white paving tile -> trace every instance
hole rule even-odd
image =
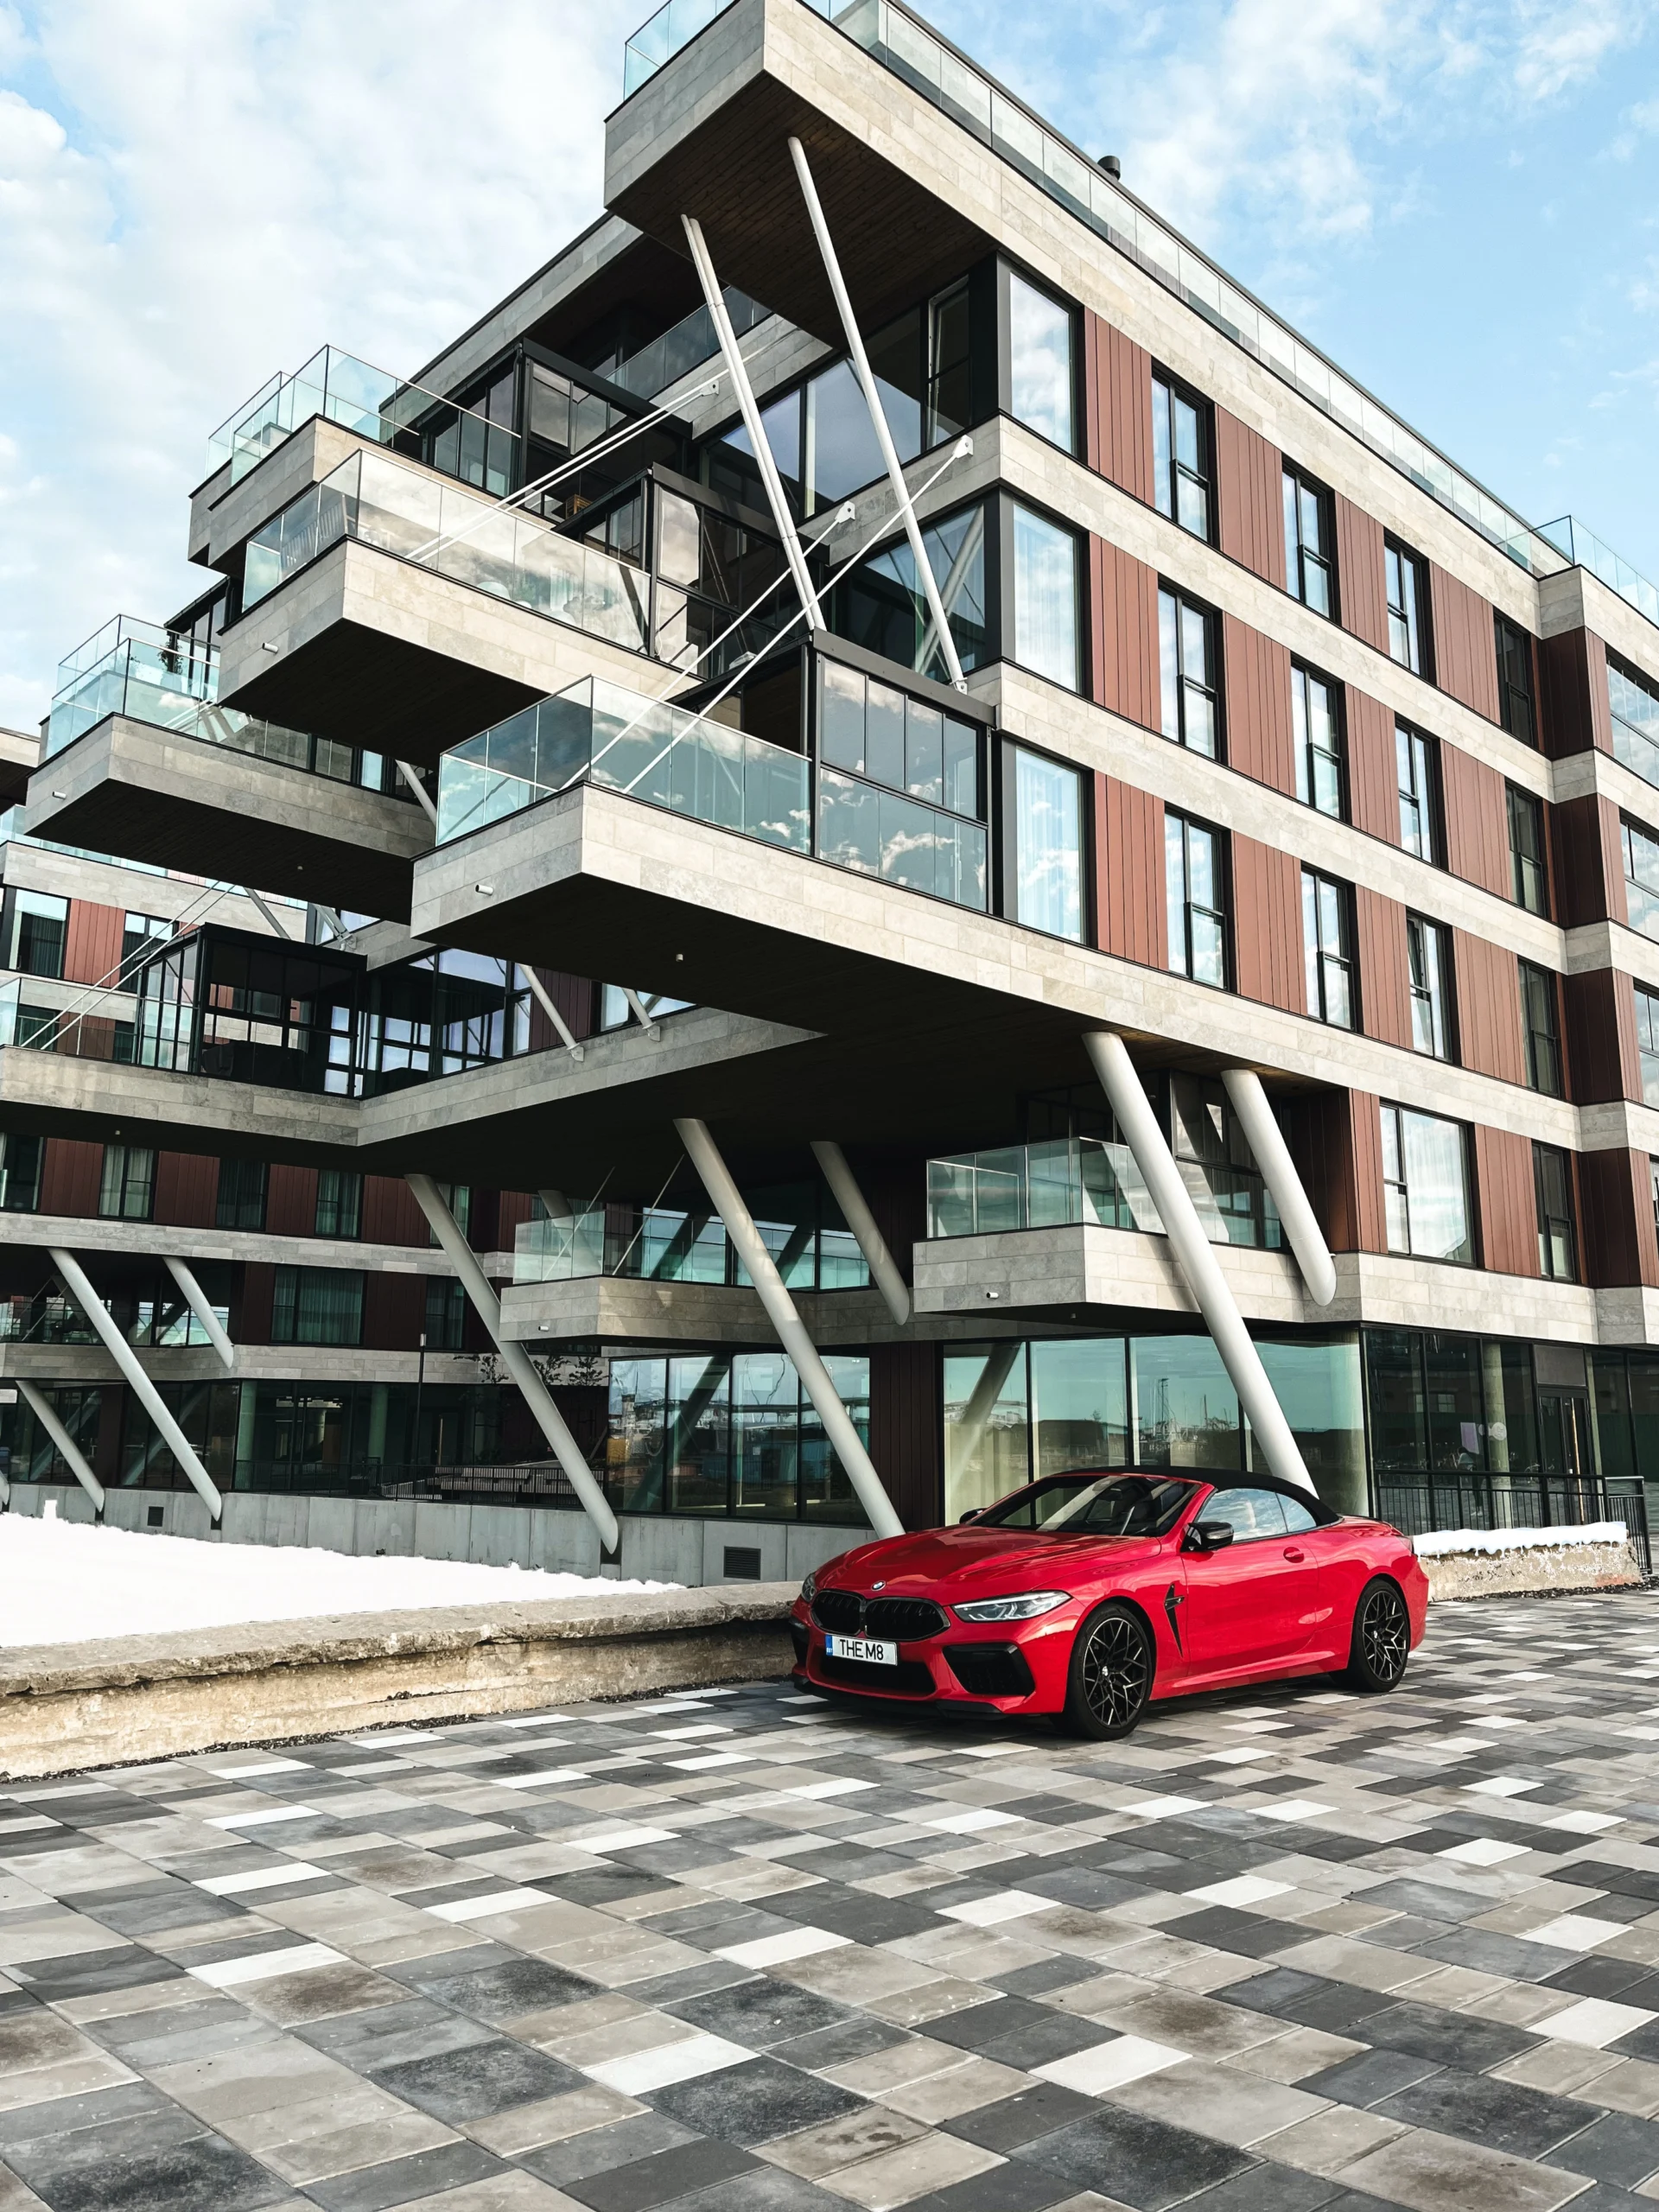
[[[940,1908],[940,1915],[973,1926],[988,1927],[1057,1909],[1057,1900],[1014,1889],[948,1907]]]
[[[1306,1799],[1290,1799],[1252,1808],[1259,1816],[1283,1822],[1303,1821],[1333,1814],[1336,1808],[1330,1804]]]
[[[1573,1810],[1548,1819],[1542,1823],[1545,1827],[1571,1834],[1597,1834],[1612,1827],[1624,1824],[1624,1816],[1587,1810]]]
[[[668,1765],[682,1770],[699,1771],[741,1764],[754,1764],[753,1755],[731,1751],[718,1751],[666,1761]]]
[[[293,1883],[334,1878],[328,1870],[296,1859],[283,1865],[262,1867],[198,1880],[194,1885],[214,1897],[233,1897]]]
[[[1544,1785],[1539,1781],[1500,1775],[1463,1785],[1464,1789],[1469,1793],[1505,1797],[1523,1796]]]
[[[639,1847],[676,1839],[677,1832],[650,1826],[616,1827],[577,1837],[567,1837],[559,1839],[566,1847],[583,1853],[599,1855]]]
[[[1126,2035],[1030,2069],[1034,2075],[1084,2094],[1096,2096],[1184,2062],[1190,2054],[1134,2035]],[[1109,2173],[1103,2179],[1109,2185]]]
[[[1522,1940],[1572,1951],[1583,1952],[1592,1950],[1624,1932],[1624,1924],[1580,1915],[1570,1914],[1559,1916],[1535,1929],[1522,1931]]]
[[[849,1945],[850,1939],[829,1930],[804,1925],[776,1935],[717,1950],[715,1955],[741,1966],[766,1968]]]
[[[501,1789],[512,1791],[522,1791],[561,1783],[585,1780],[590,1777],[586,1770],[566,1768],[554,1768],[537,1770],[531,1774],[501,1777],[480,1777],[480,1786]]]
[[[991,1828],[1018,1823],[1020,1816],[986,1808],[970,1807],[918,1820],[914,1825],[950,1834],[972,1834]]]
[[[1532,2032],[1552,2038],[1601,2049],[1645,2025],[1659,2016],[1649,2010],[1600,1999],[1586,1999],[1559,2013],[1532,2024]]]
[[[1441,1859],[1478,1866],[1492,1866],[1525,1853],[1529,1847],[1494,1838],[1477,1837],[1462,1841],[1435,1854]]]
[[[1245,1874],[1183,1893],[1192,1901],[1223,1907],[1243,1908],[1288,1892],[1293,1885],[1252,1874]]]
[[[695,2034],[651,2050],[634,2053],[582,2069],[588,2076],[623,2095],[636,2096],[744,2063],[756,2056],[753,2050],[710,2034]]]
[[[291,1758],[277,1758],[205,1769],[215,1779],[243,1779],[278,1772],[310,1770],[305,1762]]]
[[[204,1825],[222,1830],[233,1831],[286,1822],[299,1819],[321,1817],[316,1808],[303,1805],[263,1808],[247,1812],[212,1817],[205,1821]]]
[[[214,1988],[226,1989],[344,1962],[342,1954],[320,1942],[311,1942],[188,1968],[191,1976]]]
[[[556,1901],[545,1891],[525,1887],[518,1887],[491,1894],[453,1901],[425,1908],[432,1916],[453,1923],[467,1923],[498,1914],[547,1905]]]
[[[1127,1815],[1139,1819],[1160,1819],[1209,1809],[1208,1801],[1200,1801],[1178,1796],[1166,1796],[1151,1798],[1122,1808]]]

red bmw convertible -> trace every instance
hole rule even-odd
[[[1300,1488],[1262,1476],[1212,1478],[1192,1473],[1078,1471],[1040,1479],[954,1526],[872,1541],[845,1553],[807,1577],[791,1622],[801,1685],[871,1700],[915,1701],[1054,1716],[1086,1737],[1127,1735],[1154,1699],[1305,1674],[1344,1672],[1352,1687],[1376,1693],[1395,1688],[1425,1630],[1427,1580],[1408,1539],[1381,1522],[1342,1516]]]

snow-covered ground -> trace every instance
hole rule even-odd
[[[1629,1530],[1624,1522],[1604,1522],[1590,1524],[1567,1524],[1486,1530],[1457,1530],[1416,1536],[1413,1547],[1420,1557],[1434,1557],[1464,1554],[1496,1554],[1503,1551],[1599,1544],[1623,1544],[1628,1541]]]
[[[46,1644],[334,1614],[522,1602],[666,1589],[675,1585],[403,1557],[353,1557],[321,1549],[222,1543],[124,1531],[8,1513],[0,1516],[0,1646]]]

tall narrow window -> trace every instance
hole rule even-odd
[[[1513,736],[1529,745],[1536,744],[1536,732],[1534,696],[1532,639],[1525,630],[1500,613],[1495,613],[1495,638],[1502,727]]]
[[[1449,987],[1447,934],[1443,928],[1422,917],[1409,913],[1407,918],[1408,948],[1414,1050],[1440,1059],[1451,1058],[1451,1026],[1448,1017]]]
[[[1659,995],[1637,984],[1633,988],[1643,1100],[1648,1105],[1659,1107]]]
[[[1168,963],[1171,970],[1216,988],[1226,988],[1227,893],[1221,833],[1168,810],[1165,817]]]
[[[265,1224],[268,1168],[263,1162],[222,1159],[219,1165],[216,1226],[226,1229],[263,1230]]]
[[[1620,824],[1630,926],[1654,938],[1659,938],[1659,842],[1647,830],[1626,818]]]
[[[1427,675],[1427,622],[1423,600],[1424,570],[1421,558],[1392,540],[1386,540],[1384,563],[1390,656],[1399,664],[1421,675]]]
[[[1078,940],[1082,934],[1082,806],[1078,771],[1020,747],[1008,747],[1007,757],[1012,771],[1013,865],[1008,871],[1012,918],[1052,935]]]
[[[320,1171],[315,1219],[315,1233],[320,1236],[355,1239],[360,1235],[362,1194],[362,1175],[352,1171],[325,1169]]]
[[[1078,687],[1078,546],[1073,533],[1015,502],[1013,510],[1014,585],[1014,658],[1021,666],[1076,691]]]
[[[1011,406],[1014,417],[1069,453],[1073,449],[1073,320],[1070,308],[1010,271],[1009,283]]]
[[[149,1221],[152,1209],[156,1154],[151,1148],[115,1144],[105,1146],[101,1173],[99,1211],[104,1217]]]
[[[1535,1141],[1533,1147],[1540,1268],[1546,1279],[1575,1282],[1579,1280],[1570,1165],[1566,1151]]]
[[[0,1211],[28,1212],[38,1211],[44,1147],[44,1139],[7,1135],[0,1136]]]
[[[1548,910],[1542,804],[1538,798],[1510,784],[1506,789],[1513,893],[1516,903],[1529,912],[1545,916]]]
[[[275,1268],[270,1341],[278,1344],[354,1345],[361,1342],[365,1276],[360,1272],[283,1266]]]
[[[1474,1252],[1469,1191],[1466,1133],[1462,1123],[1384,1103],[1381,1109],[1385,1211],[1389,1250],[1472,1265]]]
[[[1435,865],[1440,864],[1441,851],[1436,751],[1435,742],[1404,724],[1396,724],[1396,747],[1400,841],[1405,850]]]
[[[1344,768],[1342,733],[1335,685],[1294,662],[1291,672],[1298,798],[1332,817],[1340,818],[1344,811]]]
[[[1563,1095],[1561,1060],[1557,1011],[1556,981],[1550,971],[1529,961],[1518,963],[1527,1079],[1529,1087],[1545,1095],[1559,1097]]]
[[[3,957],[0,965],[16,971],[49,978],[63,976],[69,901],[64,898],[17,887],[8,889],[5,894]]]
[[[1610,654],[1607,667],[1613,752],[1618,760],[1650,783],[1659,786],[1659,683],[1618,664]]]
[[[1152,385],[1155,503],[1159,509],[1191,533],[1208,542],[1211,536],[1212,464],[1208,405],[1166,377],[1154,375]]]
[[[1352,894],[1349,887],[1305,868],[1301,874],[1304,947],[1309,1013],[1324,1022],[1345,1028],[1355,1028],[1357,1016],[1353,946]]]
[[[1214,617],[1172,588],[1164,587],[1159,594],[1162,729],[1166,738],[1213,759],[1218,753],[1218,687]]]
[[[931,298],[927,309],[926,402],[925,442],[930,447],[963,430],[972,420],[969,289],[965,279]]]
[[[466,1308],[465,1293],[459,1281],[433,1276],[427,1279],[424,1307],[424,1330],[429,1351],[458,1351],[463,1349]]]
[[[1285,467],[1282,480],[1287,587],[1291,594],[1322,615],[1333,618],[1336,612],[1334,582],[1334,532],[1329,494],[1292,467]]]

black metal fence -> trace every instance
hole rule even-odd
[[[1376,1490],[1379,1517],[1412,1536],[1455,1529],[1494,1530],[1583,1526],[1602,1522],[1623,1522],[1644,1577],[1652,1573],[1645,1493],[1640,1483],[1593,1478],[1496,1477],[1466,1473],[1413,1478],[1380,1478]]]

